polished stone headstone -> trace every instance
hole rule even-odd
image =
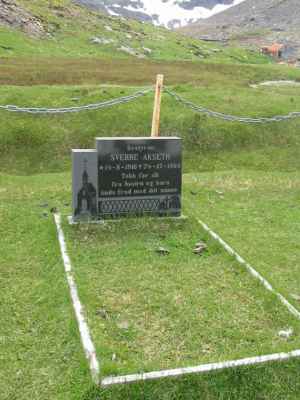
[[[98,155],[98,214],[100,218],[112,218],[129,215],[181,216],[182,159],[181,139],[176,137],[142,138],[96,138],[96,144]]]
[[[73,202],[72,200],[73,208],[73,220],[75,221],[89,220],[98,218],[97,191],[98,193],[98,155],[96,150],[73,150],[72,153],[73,175]]]

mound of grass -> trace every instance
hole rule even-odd
[[[87,226],[72,227],[65,223],[65,230],[81,298],[86,307],[89,322],[101,362],[102,375],[114,375],[197,365],[209,362],[228,360],[273,353],[299,348],[300,342],[300,324],[285,308],[245,271],[216,246],[215,242],[208,239],[191,215],[187,220],[177,221],[130,220],[93,227]],[[208,251],[201,257],[193,253],[193,249],[199,238],[208,242]],[[293,327],[294,335],[288,342],[278,336],[278,332],[287,326]],[[164,256],[157,253],[159,246],[168,249],[170,255]]]
[[[25,114],[12,114],[1,110],[2,122],[0,141],[0,169],[12,173],[35,173],[45,171],[61,171],[70,167],[70,148],[94,148],[94,137],[99,136],[145,136],[150,135],[153,103],[153,95],[149,95],[132,103],[103,110],[53,116],[33,116]],[[164,93],[162,108],[161,133],[166,136],[175,134],[183,138],[185,153],[184,172],[232,168],[236,166],[258,169],[282,169],[294,170],[299,168],[299,118],[292,121],[260,125],[247,125],[226,122],[199,115],[181,105]],[[136,69],[130,70],[130,64],[125,63],[107,73],[109,64],[104,64],[99,71],[99,83],[114,82],[114,76],[125,76],[126,83],[137,70],[142,72],[133,83],[139,85],[150,84],[156,72],[163,70],[166,74],[166,84],[172,84],[186,67],[186,76],[193,84],[175,85],[174,90],[187,99],[212,109],[235,115],[248,116],[272,116],[300,110],[300,99],[297,88],[292,87],[278,88],[261,87],[257,89],[249,88],[250,83],[265,80],[267,75],[300,78],[299,71],[289,70],[285,72],[277,68],[211,65],[199,68],[194,64],[157,65],[152,63],[143,73],[143,63],[135,65]],[[119,97],[137,91],[138,87],[87,85],[71,86],[42,86],[22,87],[2,86],[0,90],[0,103],[32,106],[62,107],[92,103]],[[36,72],[32,82],[43,80],[45,76],[50,76],[47,67],[44,72]],[[60,69],[54,69],[53,73],[59,78],[61,74]],[[90,75],[95,79],[96,75]],[[128,75],[122,73],[127,71]]]

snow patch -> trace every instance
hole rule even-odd
[[[131,0],[132,5],[125,6],[123,7],[118,4],[114,4],[107,7],[107,11],[112,15],[117,15],[117,9],[120,9],[120,14],[122,14],[121,9],[131,12],[139,12],[147,15],[151,17],[155,25],[162,25],[166,27],[178,27],[187,25],[200,19],[208,18],[229,8],[241,3],[246,0],[234,0],[232,5],[218,4],[211,9],[199,6],[197,6],[192,9],[183,8],[182,4],[187,0]],[[113,9],[109,8],[113,6]]]

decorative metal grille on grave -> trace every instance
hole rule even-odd
[[[102,215],[114,216],[118,216],[123,214],[134,215],[139,215],[150,214],[154,213],[162,216],[171,212],[172,214],[179,213],[180,216],[181,201],[179,196],[168,196],[164,198],[144,199],[135,199],[127,200],[129,199],[119,200],[105,200],[99,202],[99,213]]]

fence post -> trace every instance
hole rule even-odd
[[[157,75],[156,90],[155,95],[154,106],[152,123],[152,127],[151,136],[154,137],[158,137],[159,135],[160,118],[161,100],[163,87],[164,75]]]

